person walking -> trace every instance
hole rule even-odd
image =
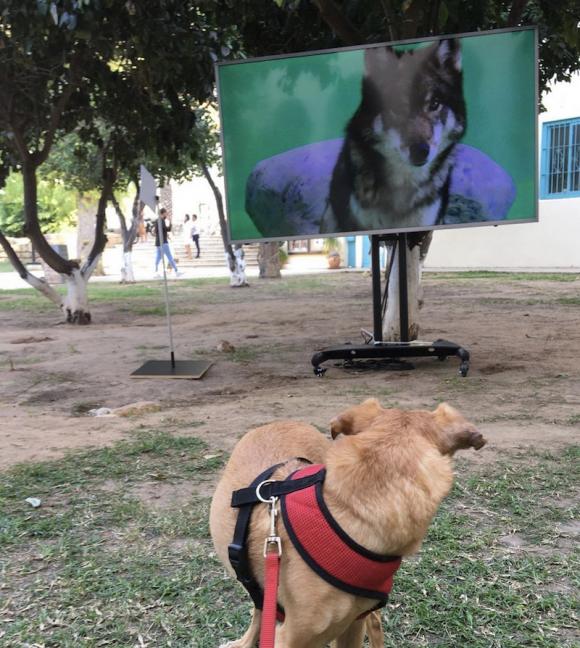
[[[199,229],[197,223],[197,215],[193,213],[192,218],[192,230],[191,232],[192,238],[196,246],[197,253],[196,258],[200,258],[200,249],[199,240],[200,236]]]
[[[158,267],[163,255],[161,246],[163,246],[163,250],[174,272],[173,276],[178,277],[185,273],[179,271],[171,253],[171,252],[168,242],[168,234],[171,230],[172,226],[171,220],[172,218],[165,208],[160,209],[160,217],[161,221],[155,223],[155,241],[156,249],[155,272],[155,278],[161,278]]]
[[[182,231],[182,241],[185,248],[188,260],[193,258],[191,248],[192,233],[193,223],[190,219],[189,215],[185,214],[183,226]]]

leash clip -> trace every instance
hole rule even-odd
[[[268,553],[275,553],[268,551],[268,545],[276,545],[279,559],[282,554],[282,550],[280,537],[276,535],[276,521],[278,513],[276,506],[279,498],[277,497],[273,497],[265,501],[269,504],[268,508],[270,515],[270,535],[265,539],[264,548],[264,557],[266,557]],[[257,492],[257,496],[260,497],[259,492],[259,486]]]

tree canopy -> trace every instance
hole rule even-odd
[[[580,68],[580,0],[461,0],[305,0],[238,0],[227,3],[240,32],[245,52],[254,56],[262,56],[406,39],[537,24],[539,29],[540,91],[547,91],[549,82],[554,78],[560,81],[569,80],[572,73]]]
[[[184,160],[203,153],[205,140],[191,135],[196,125],[196,108],[213,99],[213,62],[230,54],[236,28],[218,25],[213,14],[203,12],[204,3],[193,3],[182,0],[150,0],[140,3],[105,0],[57,0],[49,4],[46,0],[3,0],[0,21],[0,149],[0,186],[15,168],[23,174],[25,203],[23,230],[48,264],[63,273],[71,272],[76,262],[61,260],[46,242],[38,220],[36,170],[47,161],[54,142],[74,132],[77,143],[73,153],[84,156],[82,143],[96,146],[100,152],[100,180],[104,192],[101,215],[120,168],[135,179],[140,162],[148,164],[152,172],[164,176],[183,172]],[[95,257],[105,244],[104,236],[96,241]]]

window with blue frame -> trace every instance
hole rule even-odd
[[[565,198],[580,197],[580,118],[543,123],[542,142],[540,199]]]

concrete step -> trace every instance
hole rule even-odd
[[[192,251],[194,258],[188,260],[182,241],[170,242],[174,258],[178,259],[179,267],[186,268],[222,267],[226,264],[225,254],[221,237],[204,237],[204,241],[200,241],[200,259],[195,258],[195,248],[194,244]],[[154,240],[150,239],[147,243],[135,243],[132,252],[133,264],[135,268],[149,268],[153,266],[156,254],[156,248],[154,244]],[[254,267],[258,265],[258,257],[259,244],[250,244],[244,246],[245,261],[247,266]],[[110,248],[107,256],[111,258],[118,257],[120,263],[122,258],[122,245],[115,245]]]

